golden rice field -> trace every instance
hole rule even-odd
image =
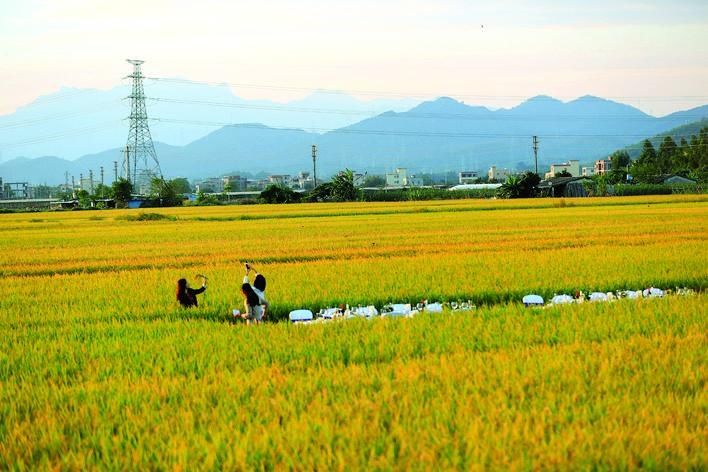
[[[0,215],[0,267],[4,290],[0,302],[0,469],[416,469],[656,469],[705,470],[708,466],[708,296],[708,196],[688,195],[566,200],[458,201],[210,207],[153,210],[171,218],[158,221],[131,221],[135,210]],[[230,309],[243,305],[239,289],[246,259],[266,275],[273,317],[284,318],[291,309],[396,302],[473,300],[476,311],[423,315],[408,319],[354,320],[307,326],[273,323],[252,327],[229,321]],[[649,288],[692,287],[698,295],[526,310],[518,302],[523,295]],[[207,273],[210,285],[197,310],[181,310],[174,299],[175,281],[184,276],[193,281],[195,273]]]

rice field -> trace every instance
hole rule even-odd
[[[146,210],[164,215],[165,220],[135,221],[136,210],[0,215],[0,267],[5,289],[0,302],[0,468],[205,469],[705,469],[708,464],[708,396],[706,389],[708,298],[708,196],[689,195],[566,200],[475,201],[204,207]],[[422,315],[409,319],[354,320],[308,327],[273,322],[297,308],[421,301],[473,301],[475,311]],[[695,289],[694,296],[581,304],[540,310],[521,307],[521,295],[640,289],[650,287]],[[231,308],[241,307],[242,262],[250,261],[267,277],[272,323],[251,327],[230,321]],[[196,310],[178,308],[174,293],[177,278],[208,274],[210,283]]]

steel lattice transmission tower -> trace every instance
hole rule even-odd
[[[133,73],[125,78],[132,78],[132,90],[129,96],[131,107],[129,118],[130,124],[126,146],[124,153],[122,173],[133,185],[134,192],[145,193],[148,189],[152,178],[156,177],[163,178],[149,129],[143,84],[143,77],[140,67],[145,61],[127,59],[134,67]]]

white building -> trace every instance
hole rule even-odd
[[[393,173],[386,173],[386,186],[396,186],[396,187],[409,185],[408,181],[407,168],[396,168]]]
[[[568,172],[572,177],[577,177],[581,176],[579,162],[578,160],[570,160],[564,163],[556,164],[552,164],[549,171],[545,175],[545,179],[553,178],[555,175],[564,171]]]
[[[408,181],[408,185],[412,187],[420,187],[424,185],[423,180],[423,178],[415,175],[410,175],[407,180]]]
[[[195,190],[197,193],[202,192],[210,193],[212,192],[219,193],[223,192],[224,186],[224,179],[220,178],[213,177],[211,178],[204,179],[195,183]]]
[[[94,182],[92,178],[88,177],[84,177],[82,176],[79,180],[79,189],[82,190],[92,193],[94,189]]]
[[[590,177],[594,175],[595,172],[593,167],[582,167],[582,171],[581,172],[582,176],[586,177]]]
[[[295,187],[295,183],[299,189],[306,189],[314,187],[314,180],[310,173],[306,171],[301,171],[298,175],[296,179],[293,183]]]
[[[226,176],[221,179],[223,183],[222,188],[230,188],[230,192],[238,192],[246,190],[247,183],[247,179],[238,175],[233,175],[229,176]]]
[[[458,183],[461,185],[474,183],[479,177],[477,171],[462,171],[458,173]]]
[[[488,177],[489,181],[505,182],[506,180],[513,173],[509,169],[503,168],[505,169],[499,169],[495,166],[491,166],[488,171]]]
[[[268,176],[268,182],[272,184],[278,184],[288,186],[291,184],[292,178],[290,175],[282,174],[284,175],[272,175]]]

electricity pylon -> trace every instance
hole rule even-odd
[[[122,173],[133,186],[133,192],[144,193],[148,191],[151,179],[155,177],[163,178],[149,129],[145,100],[141,67],[144,61],[127,59],[134,67],[133,73],[125,78],[132,78],[132,90],[129,96],[131,107],[129,118],[130,125],[128,137],[124,154]]]

